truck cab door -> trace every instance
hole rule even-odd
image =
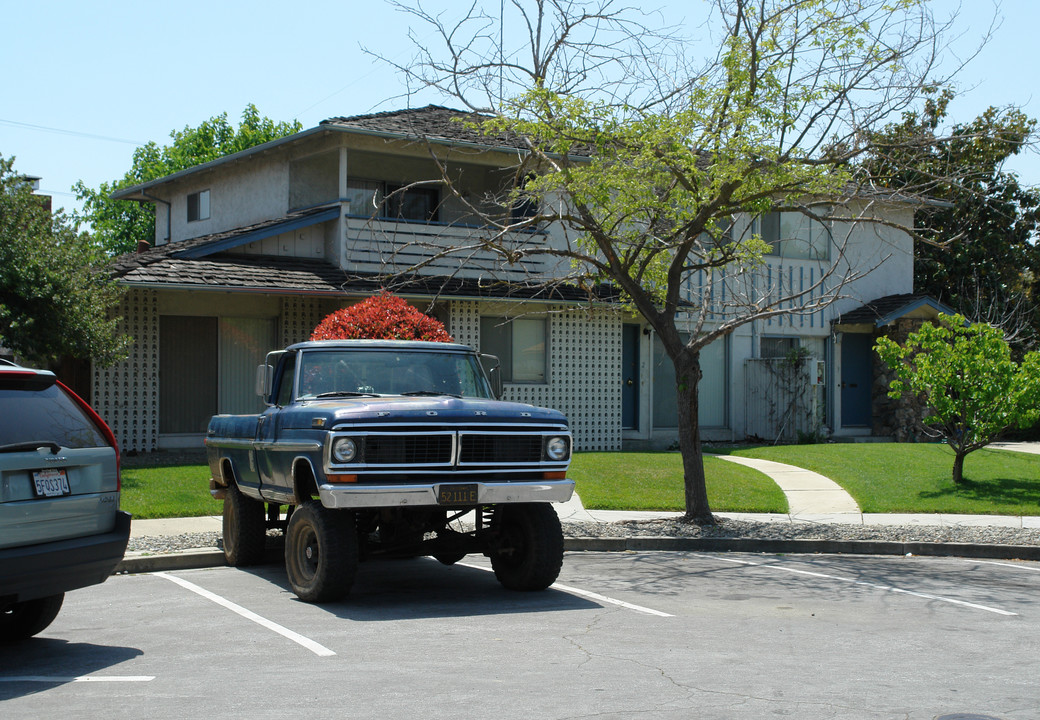
[[[296,353],[288,352],[281,357],[275,369],[267,409],[259,416],[253,446],[260,484],[260,492],[264,499],[273,502],[285,502],[292,497],[292,468],[284,466],[288,460],[291,464],[291,457],[277,449],[284,415],[293,403],[296,363]]]

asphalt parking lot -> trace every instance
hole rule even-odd
[[[151,718],[619,718],[1001,718],[1040,718],[1040,563],[945,558],[658,553],[568,553],[559,583],[547,592],[526,594],[503,591],[480,556],[450,568],[428,559],[365,563],[349,600],[320,607],[299,602],[288,589],[283,568],[274,565],[246,571],[224,568],[116,576],[104,584],[70,593],[55,623],[34,641],[0,648],[0,717],[10,720],[62,717]]]

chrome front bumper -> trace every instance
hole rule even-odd
[[[322,504],[328,508],[365,508],[415,506],[432,506],[453,507],[438,502],[441,486],[475,485],[477,493],[476,505],[488,505],[506,503],[545,502],[565,502],[571,498],[574,488],[574,481],[565,479],[528,482],[461,482],[399,485],[385,485],[323,484],[318,488]]]

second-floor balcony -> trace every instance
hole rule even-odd
[[[344,218],[339,266],[350,274],[415,274],[495,281],[521,282],[564,276],[568,264],[541,252],[550,246],[551,235],[546,231],[523,232],[502,232],[490,227],[459,222],[449,223],[444,222],[366,217],[347,213]]]

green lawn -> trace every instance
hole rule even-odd
[[[576,480],[578,494],[587,508],[684,511],[681,459],[678,453],[577,453],[568,476]],[[138,518],[184,517],[221,514],[223,504],[212,499],[208,491],[209,469],[207,465],[169,465],[152,467],[128,467],[123,470],[122,508]],[[709,498],[713,509],[749,512],[787,512],[787,503],[783,493],[764,475],[754,470],[706,456]]]
[[[209,492],[210,473],[208,465],[169,465],[152,467],[125,467],[122,472],[121,508],[139,519],[174,517],[188,517],[221,514],[222,503],[213,499]]]
[[[953,453],[947,446],[938,444],[864,443],[837,443],[830,444],[745,448],[729,451],[733,454],[782,462],[815,471],[835,481],[853,496],[864,512],[893,512],[1040,515],[1040,455],[1035,455],[983,448],[968,455],[965,462],[965,485],[955,486],[951,478]]]
[[[955,488],[950,477],[953,455],[946,445],[916,444],[837,443],[833,444],[743,448],[716,451],[767,459],[813,470],[834,480],[854,497],[864,512],[895,512],[1040,515],[1040,455],[983,449],[969,455],[965,465],[966,485]],[[569,473],[586,508],[599,509],[661,510],[682,511],[684,507],[681,461],[679,453],[576,453]],[[209,468],[205,465],[171,465],[152,467],[124,467],[122,507],[138,518],[179,517],[220,514],[223,505],[210,497],[208,490]],[[710,505],[714,511],[749,512],[787,512],[787,502],[782,492],[764,474],[708,455],[704,456]]]
[[[576,481],[576,490],[585,507],[592,509],[617,510],[658,510],[681,511],[685,509],[681,456],[677,453],[604,452],[575,454],[568,476]],[[745,512],[771,512],[786,513],[788,508],[786,497],[768,477],[752,469],[712,457],[705,456],[705,469],[710,507],[716,511]]]

